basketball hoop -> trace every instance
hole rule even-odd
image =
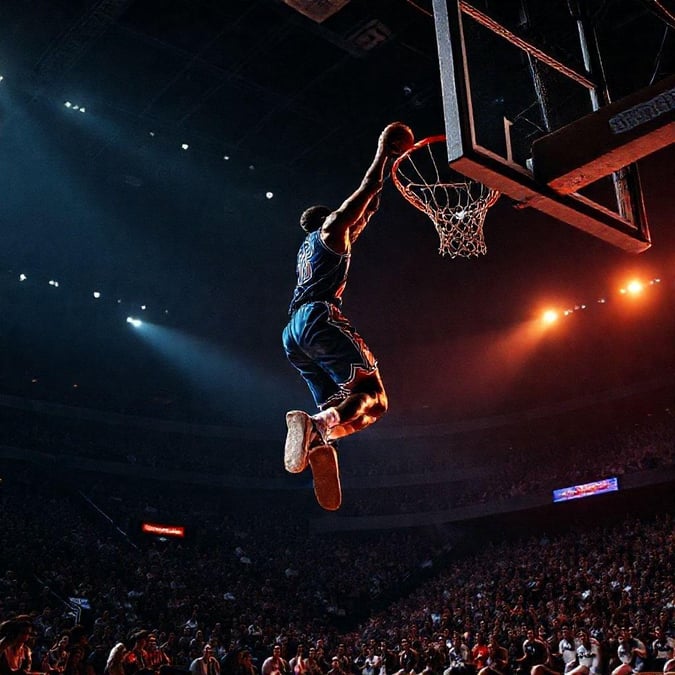
[[[439,135],[421,140],[395,160],[391,171],[394,184],[408,202],[428,216],[434,224],[440,240],[439,253],[452,257],[476,257],[486,253],[483,226],[487,211],[499,199],[499,192],[459,174],[448,166],[445,136]]]

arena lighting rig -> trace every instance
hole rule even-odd
[[[549,307],[539,313],[539,321],[545,327],[551,327],[558,323],[561,318],[567,317],[576,312],[587,310],[593,305],[604,305],[609,301],[609,297],[601,297],[591,302],[577,303],[567,308]],[[662,284],[662,278],[655,277],[646,281],[636,278],[629,279],[618,291],[619,296],[636,299],[643,295],[649,288]],[[114,297],[97,288],[96,290],[88,291],[89,296],[97,300]],[[142,325],[142,321],[135,316],[127,316],[126,322],[137,328]],[[19,283],[24,284],[29,280],[29,276],[23,272],[14,277]],[[60,282],[52,278],[48,280],[48,285],[54,288],[60,288]],[[148,308],[148,304],[135,305],[138,309],[145,312]],[[118,305],[122,304],[122,299],[118,298],[114,302]],[[164,309],[162,313],[168,316],[170,310]],[[31,275],[31,281],[35,279],[35,275]]]
[[[542,324],[546,326],[550,326],[556,323],[561,316],[566,317],[576,312],[586,310],[593,304],[605,305],[608,301],[607,297],[600,297],[593,303],[579,303],[565,309],[548,308],[541,313],[540,318]],[[648,287],[657,285],[661,283],[661,279],[657,277],[646,282],[636,279],[632,279],[626,283],[626,285],[619,289],[619,295],[634,297],[640,296]]]

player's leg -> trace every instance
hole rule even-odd
[[[315,302],[298,308],[284,332],[284,346],[288,357],[306,381],[321,412],[311,416],[301,410],[289,411],[286,416],[287,428],[285,464],[288,471],[300,472],[308,462],[313,471],[315,492],[321,506],[332,511],[342,503],[336,450],[329,442],[365,428],[381,417],[387,410],[387,400],[374,357],[367,346],[338,308],[328,302]]]
[[[353,380],[343,387],[348,393],[340,403],[332,407],[337,413],[337,422],[331,425],[330,418],[325,425],[325,438],[332,440],[341,438],[362,430],[374,423],[385,414],[388,408],[388,401],[379,371],[375,370],[367,373],[361,371],[357,372]],[[322,414],[314,416],[320,426]],[[326,410],[330,410],[329,406]]]
[[[285,328],[283,334],[283,346],[288,359],[304,379],[317,406],[321,408],[322,402],[338,402],[342,400],[342,395],[339,388],[327,374],[305,352],[297,340],[298,327],[302,322],[292,320]],[[311,417],[303,411],[293,410],[286,413],[287,434],[285,446],[284,462],[286,470],[292,473],[298,473],[304,470],[307,465],[309,448],[315,445],[324,443],[323,439],[319,434]]]
[[[314,357],[316,361],[338,386],[343,399],[338,402],[324,402],[321,406],[321,412],[313,416],[317,429],[324,440],[335,440],[362,430],[378,420],[387,411],[388,401],[375,358],[363,339],[354,329],[338,308],[329,305],[321,330],[317,332],[320,338]]]

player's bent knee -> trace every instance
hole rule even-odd
[[[383,389],[376,397],[376,402],[374,406],[374,415],[378,418],[382,416],[387,412],[388,408],[388,398]]]

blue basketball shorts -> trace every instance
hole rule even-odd
[[[350,387],[358,373],[371,373],[377,371],[377,363],[371,351],[337,306],[325,301],[317,301],[302,305],[293,313],[283,332],[282,339],[287,358],[298,371],[306,382],[317,406],[323,408],[337,404],[349,394]]]

